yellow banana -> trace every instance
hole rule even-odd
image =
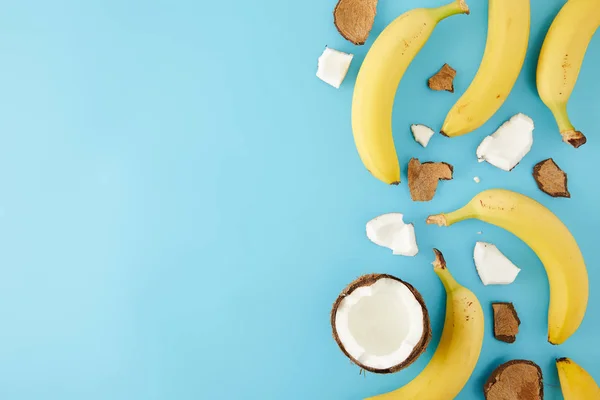
[[[567,104],[578,78],[581,67],[589,42],[600,24],[600,2],[596,0],[568,0],[556,17],[551,26],[544,41],[540,54],[537,70],[537,86],[539,94],[542,100],[553,113],[564,141],[576,148],[586,143],[586,138],[582,133],[576,130],[570,121],[567,111]]]
[[[530,0],[490,0],[488,15],[488,35],[483,59],[476,75],[468,89],[449,112],[442,127],[442,134],[451,137],[463,135],[473,131],[481,126],[491,118],[503,104],[514,86],[523,65],[528,45],[530,26]]]
[[[389,393],[371,397],[370,400],[443,400],[452,399],[457,396],[469,379],[477,363],[483,342],[484,330],[484,314],[478,299],[471,291],[457,283],[448,270],[442,253],[434,249],[436,258],[433,264],[435,272],[442,282],[447,294],[445,323],[439,345],[430,361],[423,371],[413,380],[403,387]],[[441,377],[445,380],[443,385],[438,382]]]
[[[427,41],[438,22],[452,15],[470,12],[464,0],[456,0],[452,3],[438,8],[423,8],[411,10],[394,20],[378,37],[369,51],[358,73],[354,91],[352,107],[352,128],[357,149],[365,166],[375,177],[388,184],[398,184],[400,180],[400,170],[392,134],[392,112],[395,95],[402,76],[416,55]]]
[[[464,207],[454,212],[432,216],[427,219],[428,223],[447,227],[463,220],[475,218],[510,231],[530,246],[544,264],[550,284],[550,300],[548,322],[548,341],[553,344],[561,344],[571,336],[579,327],[584,317],[588,299],[588,275],[582,254],[574,238],[565,225],[547,208],[526,196],[506,190],[495,189],[482,192],[476,196]]]
[[[561,387],[564,399],[567,400],[600,400],[600,389],[592,377],[585,370],[570,359],[566,358],[560,358],[556,363]]]

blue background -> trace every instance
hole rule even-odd
[[[560,356],[571,356],[600,380],[600,349],[595,341],[600,324],[600,279],[598,245],[598,136],[600,37],[593,40],[570,105],[572,119],[590,140],[577,151],[562,143],[551,115],[539,99],[535,87],[536,60],[546,31],[563,0],[532,0],[531,40],[525,65],[513,92],[498,113],[477,132],[452,140],[436,135],[426,150],[413,141],[408,126],[416,122],[439,129],[446,113],[472,80],[483,54],[486,39],[487,1],[470,0],[472,14],[444,20],[406,73],[399,89],[393,116],[396,144],[404,175],[409,157],[453,163],[456,179],[442,183],[431,203],[412,203],[406,185],[387,187],[369,175],[358,158],[350,128],[351,97],[357,71],[369,46],[387,24],[412,7],[442,5],[442,0],[380,0],[375,25],[366,46],[353,46],[338,34],[331,19],[335,0],[280,1],[58,0],[53,2],[26,0],[3,3],[0,25],[0,397],[7,400],[62,399],[356,399],[394,389],[408,382],[424,368],[439,342],[445,310],[445,294],[430,265],[433,245],[442,250],[456,278],[477,294],[487,314],[485,342],[476,371],[458,399],[479,399],[484,381],[495,366],[512,358],[528,358],[543,366],[548,400],[561,398],[553,359]],[[592,285],[588,313],[580,329],[564,346],[554,347],[546,342],[548,290],[544,268],[531,250],[509,233],[473,220],[445,229],[424,225],[426,215],[457,208],[482,189],[502,186],[532,196],[553,210],[572,230],[586,258]],[[422,294],[431,313],[434,337],[425,355],[407,369],[394,375],[361,377],[333,342],[329,320],[330,306],[345,285],[363,273],[388,272],[412,283]],[[517,112],[526,113],[536,121],[534,148],[512,173],[476,161],[475,150],[483,137]],[[396,257],[365,239],[364,228],[367,220],[386,212],[403,212],[416,226],[420,253],[414,258]],[[492,241],[523,270],[514,284],[506,287],[483,287],[472,263],[472,251],[476,240]],[[538,190],[531,176],[532,165],[551,156],[568,173],[572,199],[553,199]],[[315,78],[317,59],[325,45],[356,54],[345,82],[338,91]],[[492,338],[491,301],[514,301],[523,323],[516,343],[510,346]],[[445,61],[458,70],[455,94],[429,91],[425,82]]]

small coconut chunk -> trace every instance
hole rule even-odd
[[[394,255],[415,256],[418,252],[418,248],[415,235],[414,225],[404,223],[403,218],[403,214],[397,213],[388,213],[375,218],[367,223],[366,228],[367,237],[374,243],[380,246],[390,248]]]
[[[331,315],[333,335],[340,348],[355,364],[368,371],[379,373],[388,373],[395,372],[406,367],[415,361],[425,350],[431,337],[430,319],[422,297],[414,287],[391,275],[372,274],[361,277],[352,283],[343,291],[334,304]]]
[[[335,88],[339,88],[347,73],[353,58],[353,54],[344,53],[328,47],[326,47],[323,53],[318,60],[318,69],[316,75],[317,77]]]
[[[453,82],[456,75],[456,70],[455,70],[447,64],[444,64],[440,70],[433,76],[428,80],[428,84],[429,88],[433,90],[440,91],[444,90],[453,93],[454,91],[454,87]]]
[[[520,320],[514,307],[513,303],[504,302],[492,303],[494,318],[494,335],[496,339],[508,343],[514,343],[516,339],[516,335],[519,333]]]
[[[514,116],[508,121],[503,124],[494,134],[485,138],[479,146],[476,152],[479,162],[485,161],[505,171],[511,171],[523,158],[531,149],[533,142],[533,136],[534,124],[532,118],[520,113]]]
[[[414,158],[410,160],[408,167],[408,183],[412,201],[428,201],[432,200],[436,192],[439,180],[451,180],[453,177],[453,168],[450,164],[443,162],[428,162],[422,163],[417,159]]]
[[[430,128],[424,125],[414,124],[410,126],[415,140],[419,143],[424,147],[427,147],[428,144],[435,132]]]
[[[474,249],[474,260],[478,274],[484,285],[505,285],[513,283],[520,271],[508,258],[501,253],[495,245],[483,242],[477,242]]]
[[[543,400],[543,378],[541,368],[536,364],[531,361],[525,360],[513,360],[501,365],[493,371],[484,386],[484,394],[486,400]]]
[[[475,183],[480,183],[480,178],[476,176],[476,177],[473,178],[473,179]]]
[[[334,24],[341,35],[346,39],[356,45],[361,45],[365,43],[370,33],[374,22],[378,0],[339,0],[334,10]]]
[[[568,190],[567,178],[567,174],[559,168],[552,158],[544,160],[534,166],[533,172],[533,176],[540,190],[553,197],[560,197],[571,198],[570,194]]]

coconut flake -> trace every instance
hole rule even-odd
[[[479,162],[485,161],[497,167],[506,171],[512,170],[523,158],[531,149],[533,142],[533,136],[534,124],[532,119],[524,114],[519,113],[506,122],[493,134],[485,138],[479,146],[476,152]]]
[[[345,53],[328,47],[326,47],[323,53],[318,60],[318,69],[316,75],[317,77],[335,88],[339,88],[347,73],[351,62],[353,58],[352,54]]]
[[[371,285],[359,287],[343,298],[339,304],[335,316],[335,330],[341,344],[347,353],[361,365],[376,371],[385,371],[401,364],[412,356],[417,346],[422,343],[424,333],[425,317],[423,307],[409,288],[401,281],[388,278],[381,278]]]
[[[484,285],[505,285],[513,283],[520,271],[520,269],[516,266],[505,256],[501,253],[495,245],[489,243],[477,242],[474,251],[474,260],[478,274]]]
[[[431,138],[435,133],[432,129],[427,126],[419,124],[411,124],[411,130],[413,134],[415,141],[419,142],[423,147],[427,147],[428,144]]]
[[[366,228],[367,237],[374,243],[380,246],[391,249],[394,255],[415,256],[418,252],[418,248],[415,235],[414,225],[404,223],[403,218],[403,214],[397,213],[388,213],[375,218],[367,223]]]
[[[476,176],[473,178],[473,179],[475,183],[480,183],[480,178]]]

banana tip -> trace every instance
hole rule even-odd
[[[438,269],[442,270],[446,269],[446,262],[442,253],[438,249],[434,248],[433,251],[435,255],[435,258],[432,264],[434,267],[434,269]]]
[[[567,357],[564,357],[556,359],[556,363],[558,364],[563,363],[567,364],[571,363],[570,359],[566,358]]]
[[[569,144],[574,148],[578,148],[585,144],[586,144],[587,140],[586,136],[582,132],[574,130],[569,130],[561,132],[562,138],[563,136],[563,141]]]

